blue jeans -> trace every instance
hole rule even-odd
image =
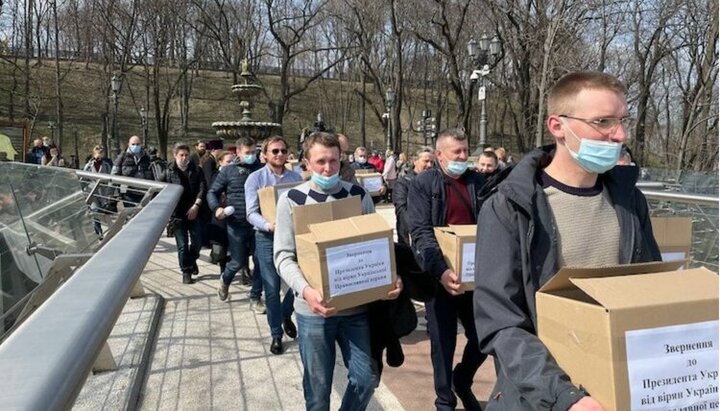
[[[201,245],[202,237],[201,231],[202,227],[198,219],[192,221],[175,219],[175,238],[177,247],[179,264],[180,268],[183,273],[192,273],[194,265],[199,257]]]
[[[256,267],[259,269],[265,293],[265,304],[267,312],[267,318],[271,333],[272,338],[277,338],[282,337],[283,332],[282,327],[283,320],[290,318],[293,312],[294,296],[293,291],[289,289],[286,293],[282,302],[280,300],[280,289],[281,281],[273,262],[273,234],[271,233],[256,231],[255,236],[255,247]]]
[[[348,370],[348,384],[339,410],[365,410],[379,382],[377,367],[371,357],[370,334],[368,318],[366,312],[353,315],[328,317],[297,315],[299,334],[299,346],[303,367],[303,387],[307,410],[318,411],[329,410],[332,384],[336,353],[336,341],[340,348],[345,366]]]
[[[221,278],[227,286],[232,282],[235,276],[240,269],[247,265],[248,259],[254,247],[254,231],[252,227],[230,223],[227,224],[228,246],[228,250],[232,259],[227,264]],[[250,298],[254,300],[261,298],[262,288],[262,280],[259,274],[257,259],[253,255],[254,269],[252,275],[252,285],[250,293]]]

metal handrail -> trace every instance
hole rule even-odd
[[[181,186],[142,180],[122,178],[77,171],[78,176],[91,179],[104,178],[114,183],[159,189],[159,194],[124,226],[122,230],[106,244],[22,324],[0,347],[0,407],[4,409],[55,410],[71,408],[92,368],[94,361],[111,332],[134,286],[148,261],[183,190]]]
[[[720,198],[715,196],[685,193],[673,191],[642,190],[641,190],[647,199],[652,200],[669,201],[700,205],[718,207],[720,203]]]

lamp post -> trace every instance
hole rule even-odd
[[[386,147],[388,150],[392,149],[392,121],[391,110],[395,103],[395,97],[396,95],[394,90],[388,88],[385,93],[386,110],[387,126],[387,130]]]
[[[501,41],[496,35],[491,40],[485,32],[479,42],[471,38],[467,45],[468,53],[473,63],[473,71],[471,77],[473,84],[480,79],[480,86],[478,90],[478,99],[481,105],[480,122],[479,145],[483,147],[486,143],[487,129],[487,116],[486,101],[487,77],[491,71],[491,66],[498,62],[500,55]]]
[[[52,144],[53,144],[59,147],[59,146],[55,141],[55,136],[54,131],[56,126],[54,122],[53,121],[49,121],[48,124],[48,129],[50,130],[51,136],[50,136]]]
[[[73,166],[75,169],[79,168],[80,164],[79,152],[78,141],[78,129],[77,125],[74,125],[72,129],[73,129],[74,151],[75,162]]]
[[[146,109],[142,106],[140,109],[140,114],[142,133],[143,143],[148,145],[147,140],[148,130],[147,113]]]
[[[118,137],[117,124],[118,102],[118,96],[121,90],[122,84],[122,75],[114,74],[111,79],[111,86],[112,96],[114,108],[113,114],[112,131],[112,141],[113,153],[116,157],[120,153],[120,149]]]

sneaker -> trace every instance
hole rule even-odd
[[[228,297],[229,291],[229,285],[225,284],[221,277],[220,281],[220,285],[217,291],[218,296],[221,301],[225,301]]]
[[[266,308],[261,298],[256,300],[251,300],[250,305],[250,309],[257,314],[266,314]]]

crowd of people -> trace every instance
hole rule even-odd
[[[375,212],[375,200],[356,180],[358,170],[371,170],[383,175],[382,199],[395,204],[398,255],[409,255],[414,270],[398,264],[398,279],[385,299],[399,300],[407,286],[424,278],[431,283],[424,296],[436,398],[434,405],[439,410],[455,410],[459,400],[468,411],[482,409],[472,389],[475,373],[488,356],[494,356],[498,381],[486,405],[489,410],[553,409],[558,410],[602,410],[601,405],[580,387],[574,385],[537,336],[535,292],[563,266],[590,267],[661,260],[652,232],[646,200],[635,186],[639,168],[629,164],[621,146],[627,135],[628,110],[625,87],[614,76],[596,72],[574,72],[563,77],[549,90],[546,126],[555,144],[533,150],[515,164],[503,148],[485,150],[470,165],[468,138],[461,130],[449,129],[439,132],[435,147],[423,147],[411,154],[375,151],[360,146],[351,151],[348,136],[316,130],[303,140],[302,174],[284,166],[292,154],[284,137],[272,136],[259,145],[250,138],[239,138],[232,150],[224,150],[221,140],[174,145],[172,161],[161,168],[137,136],[130,137],[126,151],[110,165],[105,158],[103,147],[96,146],[86,171],[160,180],[185,187],[172,218],[182,282],[192,284],[201,247],[210,247],[212,261],[220,265],[217,295],[222,302],[230,298],[232,281],[239,272],[243,283],[250,286],[250,309],[266,314],[271,336],[270,352],[283,354],[283,337],[299,338],[306,409],[328,410],[337,344],[349,373],[340,410],[365,410],[379,381],[382,362],[371,343],[373,328],[368,305],[339,311],[324,303],[321,291],[312,286],[298,264],[292,209],[302,205],[335,201],[353,196],[360,197],[363,214]],[[462,293],[459,274],[450,269],[441,251],[433,228],[451,225],[477,225],[475,289]],[[279,196],[276,223],[266,220],[259,207],[258,189],[288,182],[299,183]],[[468,340],[459,363],[454,362],[459,320]],[[40,162],[47,154],[41,140],[27,156]],[[130,206],[138,201],[135,194],[127,193],[123,199]],[[51,154],[47,164],[61,161]]]

